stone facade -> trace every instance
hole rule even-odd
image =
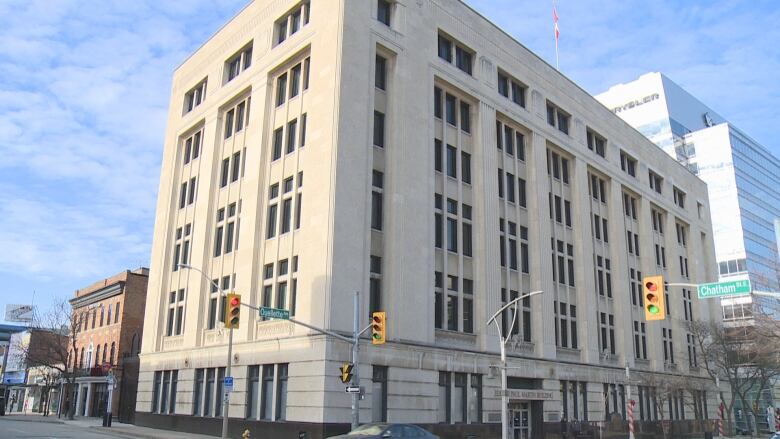
[[[219,289],[241,292],[244,304],[289,308],[297,320],[344,333],[352,331],[352,295],[361,291],[361,317],[378,308],[388,314],[388,344],[362,344],[359,371],[366,398],[360,403],[361,419],[436,424],[437,431],[483,431],[500,420],[498,331],[486,320],[516,292],[545,291],[520,305],[518,329],[509,340],[509,388],[540,390],[509,398],[517,428],[539,437],[545,424],[568,420],[604,420],[606,411],[621,413],[629,393],[649,405],[650,384],[682,376],[700,393],[695,416],[715,416],[715,390],[686,353],[685,319],[718,319],[718,307],[671,288],[666,321],[647,323],[637,298],[641,274],[663,273],[668,281],[702,282],[716,279],[706,185],[560,73],[459,0],[378,2],[374,0],[280,1],[253,1],[175,71],[162,166],[136,410],[142,423],[173,428],[197,424],[202,431],[218,431],[221,376],[225,374],[227,333],[220,323]],[[234,337],[230,417],[258,431],[293,437],[295,427],[321,438],[324,426],[348,424],[351,401],[338,377],[339,366],[349,359],[349,345],[284,321],[264,321],[245,308]],[[681,394],[672,416],[693,419],[694,408],[681,410]],[[680,207],[672,198],[672,187],[684,189],[688,202]],[[620,165],[622,155],[632,159],[633,176]],[[659,212],[662,231],[653,228],[652,211]],[[674,235],[677,224],[684,226],[685,241]],[[635,200],[627,215],[624,194]],[[651,190],[649,173],[661,179]]]

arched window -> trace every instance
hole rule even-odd
[[[84,347],[82,347],[79,359],[79,368],[83,368],[84,362],[84,353],[85,355]]]
[[[105,311],[103,307],[101,305],[100,324],[101,328],[104,324],[104,321]]]
[[[103,350],[102,363],[104,363],[106,362],[106,358],[108,354],[108,345],[106,342],[103,347]]]
[[[96,312],[96,308],[93,308],[92,313],[92,318],[91,329],[93,329],[95,328],[97,315]]]
[[[118,301],[115,308],[115,316],[114,321],[115,323],[119,323],[120,317],[120,304]]]
[[[98,367],[100,364],[100,360],[101,346],[99,345],[98,344],[95,352],[95,356],[94,367]]]
[[[115,342],[112,342],[111,347],[109,361],[112,365],[114,364],[115,350],[115,346],[116,346]]]
[[[84,322],[82,331],[83,330],[87,330],[88,329],[89,321],[89,312],[86,312],[82,315],[84,315],[83,323]]]
[[[108,308],[107,317],[107,323],[105,324],[109,325],[111,324],[112,312],[112,304],[109,304]]]

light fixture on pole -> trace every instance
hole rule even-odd
[[[496,311],[487,321],[486,325],[490,325],[491,322],[495,323],[499,338],[501,357],[501,387],[502,407],[501,414],[502,432],[501,439],[508,439],[508,405],[506,353],[506,344],[516,323],[518,312],[518,304],[520,300],[535,295],[543,293],[543,291],[535,291],[520,296],[510,301]],[[514,306],[511,325],[508,327],[506,337],[503,333],[496,318],[511,306]]]
[[[222,399],[223,407],[222,433],[220,438],[227,439],[229,416],[229,391],[227,391],[223,381],[222,385],[223,391]],[[211,279],[200,269],[187,264],[178,264],[178,268],[193,270],[201,274],[217,291],[222,300],[226,300],[227,294],[220,288],[218,284]],[[231,372],[233,336],[233,324],[229,328],[227,362],[225,376],[227,377],[231,377]]]

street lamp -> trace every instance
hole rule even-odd
[[[543,293],[543,291],[535,291],[520,296],[510,301],[499,309],[490,317],[486,323],[489,326],[492,321],[495,324],[498,332],[501,356],[501,385],[502,407],[501,414],[502,432],[501,439],[508,439],[508,404],[506,364],[506,344],[516,323],[518,312],[518,302],[524,298]],[[514,306],[512,322],[508,329],[505,337],[497,320],[498,315],[511,306]]]
[[[222,386],[223,390],[223,410],[222,431],[221,438],[226,439],[228,431],[229,409],[229,393],[224,384],[224,378],[223,380]],[[178,268],[193,270],[199,273],[216,289],[224,301],[225,299],[226,293],[220,288],[218,284],[211,279],[208,275],[200,269],[187,264],[177,264]],[[226,371],[225,376],[231,376],[232,351],[233,339],[233,330],[232,326],[229,330],[228,343],[228,349]]]

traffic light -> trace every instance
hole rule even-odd
[[[225,328],[231,329],[239,327],[240,317],[241,299],[241,295],[232,293],[226,295],[227,305],[226,309],[225,324]]]
[[[372,344],[377,345],[386,343],[386,313],[381,311],[372,313]]]
[[[664,320],[666,315],[665,306],[665,296],[663,276],[649,276],[642,279],[643,287],[643,291],[645,315],[647,321]]]
[[[340,371],[340,378],[342,382],[343,383],[347,383],[351,382],[353,376],[352,372],[353,368],[353,364],[349,363],[345,363],[341,366]]]

